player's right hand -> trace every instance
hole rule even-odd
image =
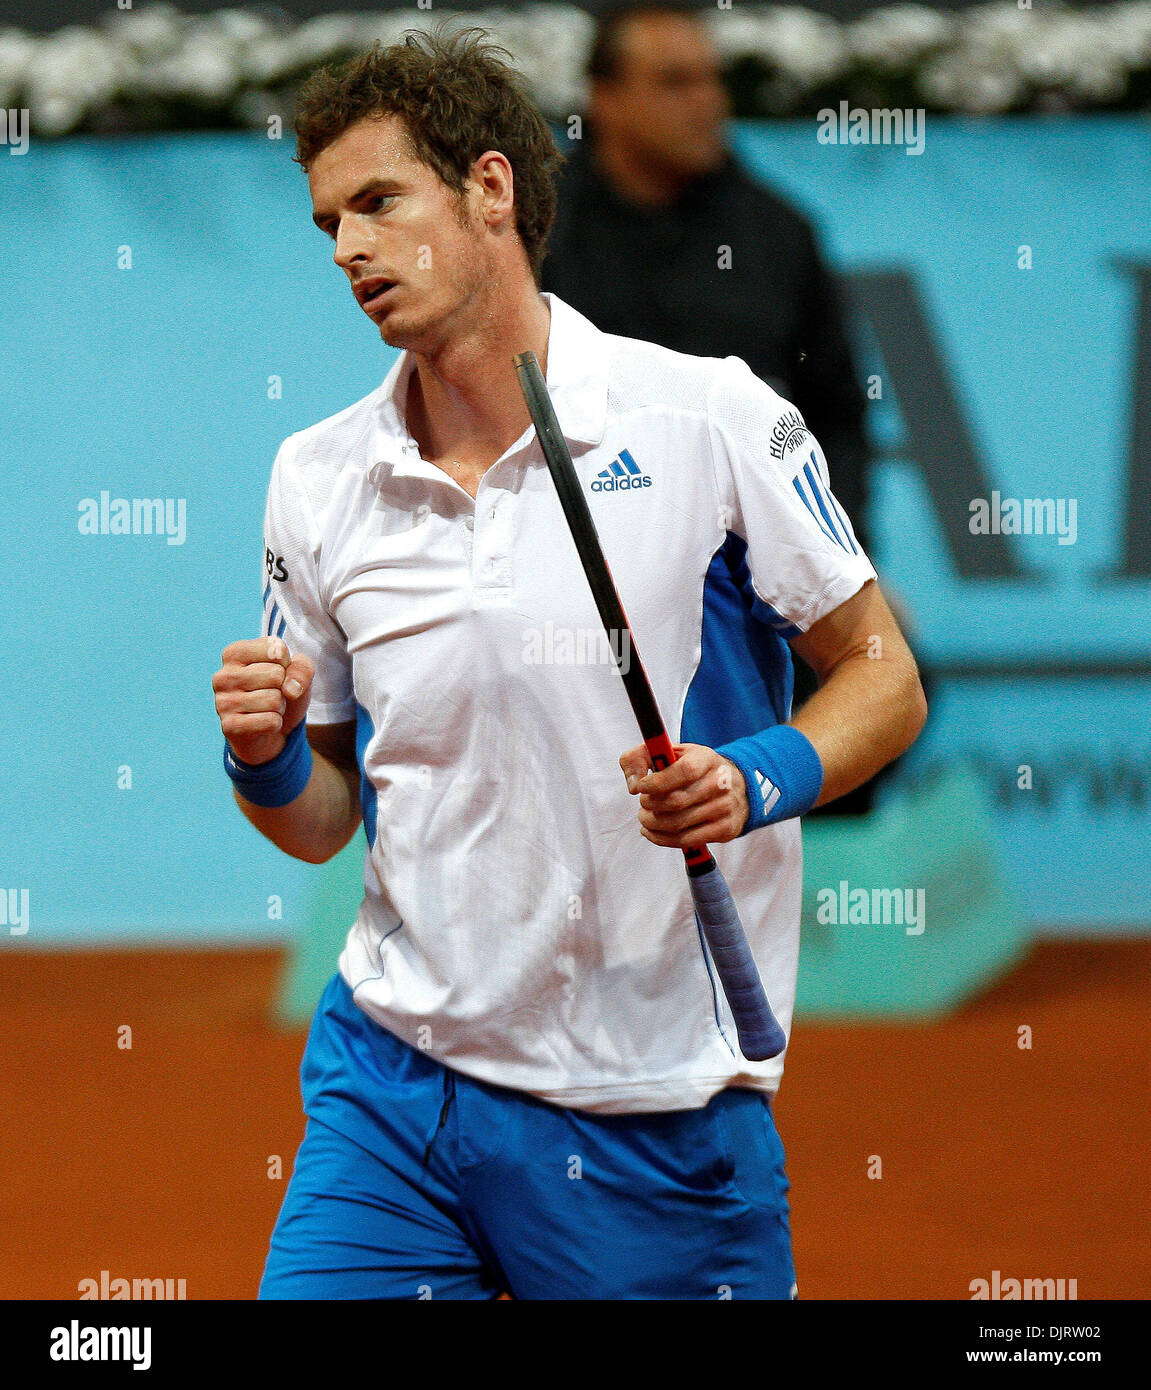
[[[283,640],[272,636],[230,643],[222,653],[222,666],[213,677],[216,709],[223,732],[237,759],[248,764],[262,764],[277,756],[283,749],[288,736],[306,716],[315,669],[310,659],[302,655],[292,656]]]

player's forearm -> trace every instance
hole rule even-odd
[[[310,863],[324,863],[346,846],[358,827],[360,816],[357,775],[350,770],[342,769],[313,749],[311,775],[303,792],[291,802],[281,807],[262,807],[249,802],[237,791],[235,797],[240,809],[252,825],[287,854]]]
[[[820,806],[857,788],[909,748],[924,726],[927,706],[914,659],[906,648],[888,655],[874,657],[863,651],[844,659],[789,722],[806,736],[816,750],[824,769],[823,787],[815,804]]]

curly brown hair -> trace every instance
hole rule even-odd
[[[490,41],[486,32],[474,27],[451,34],[410,30],[398,44],[373,48],[339,66],[326,66],[313,73],[299,90],[295,123],[297,146],[295,159],[306,171],[314,158],[353,124],[365,118],[395,114],[402,119],[417,159],[432,168],[446,185],[462,197],[473,161],[488,149],[503,153],[513,168],[516,223],[537,287],[556,211],[558,170],[564,162],[546,122],[510,64],[512,54]]]

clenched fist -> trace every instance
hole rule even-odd
[[[213,677],[216,709],[223,732],[238,760],[253,765],[270,761],[282,751],[290,733],[305,718],[315,669],[307,656],[292,656],[280,638],[263,637],[231,643],[222,653],[222,667]]]

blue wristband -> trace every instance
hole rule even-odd
[[[814,747],[802,733],[790,725],[782,724],[718,747],[715,751],[735,764],[743,774],[747,787],[749,817],[743,835],[763,826],[805,814],[814,806],[823,785],[823,765]]]
[[[288,737],[280,754],[266,763],[253,765],[238,760],[225,739],[224,758],[225,770],[245,800],[263,807],[280,807],[296,799],[307,786],[312,768],[312,756],[305,730],[305,721],[301,721]]]

